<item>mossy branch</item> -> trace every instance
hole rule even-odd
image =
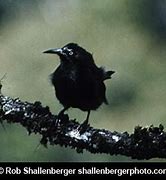
[[[47,147],[47,144],[53,145],[68,146],[77,150],[77,152],[83,152],[84,149],[92,153],[104,153],[112,155],[119,155],[117,154],[128,156],[135,159],[165,158],[166,158],[166,134],[162,125],[159,125],[159,127],[155,127],[151,126],[146,128],[138,126],[131,135],[127,132],[120,133],[115,131],[113,132],[103,129],[97,129],[88,126],[83,133],[80,133],[79,128],[80,124],[74,120],[69,119],[68,115],[64,115],[60,117],[54,115],[50,112],[49,107],[43,107],[40,102],[31,103],[27,102],[23,102],[17,98],[15,99],[0,94],[0,116],[1,124],[4,120],[8,123],[18,123],[25,127],[29,133],[41,134],[41,139],[40,143]]]

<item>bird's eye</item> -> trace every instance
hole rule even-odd
[[[73,51],[71,51],[70,50],[69,55],[73,55]]]

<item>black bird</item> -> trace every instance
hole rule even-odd
[[[105,93],[106,89],[104,84],[104,80],[110,79],[114,71],[107,71],[102,67],[96,67],[95,63],[91,53],[88,52],[84,49],[78,45],[74,43],[69,43],[62,48],[54,49],[49,49],[43,52],[44,53],[57,54],[60,58],[60,64],[58,68],[52,73],[51,78],[52,83],[55,88],[56,95],[61,104],[65,107],[58,115],[62,115],[67,109],[71,107],[80,109],[88,112],[87,117],[83,124],[87,126],[90,113],[91,110],[95,110],[103,103],[108,104]]]

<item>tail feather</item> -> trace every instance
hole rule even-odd
[[[105,73],[104,71],[104,76],[103,80],[110,79],[111,79],[111,75],[115,73],[115,71],[106,71]]]

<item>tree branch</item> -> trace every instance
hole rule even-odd
[[[64,115],[60,117],[54,115],[50,112],[49,107],[42,107],[40,102],[31,103],[27,102],[23,102],[17,98],[18,99],[14,99],[0,94],[0,116],[1,124],[4,120],[10,123],[19,123],[26,128],[29,133],[41,134],[42,137],[40,143],[45,146],[49,143],[50,145],[54,145],[58,144],[62,146],[69,146],[77,150],[77,152],[83,152],[84,149],[92,153],[106,153],[112,155],[119,155],[117,154],[128,156],[132,158],[139,159],[162,158],[166,158],[166,132],[163,131],[164,129],[162,125],[159,125],[159,127],[154,127],[152,126],[143,128],[139,126],[135,128],[134,133],[130,134],[126,132],[122,133],[116,132],[117,131],[112,132],[102,129],[96,129],[92,127],[88,126],[86,130],[82,133],[79,132],[79,128],[80,124],[74,120],[69,120],[68,115]]]

